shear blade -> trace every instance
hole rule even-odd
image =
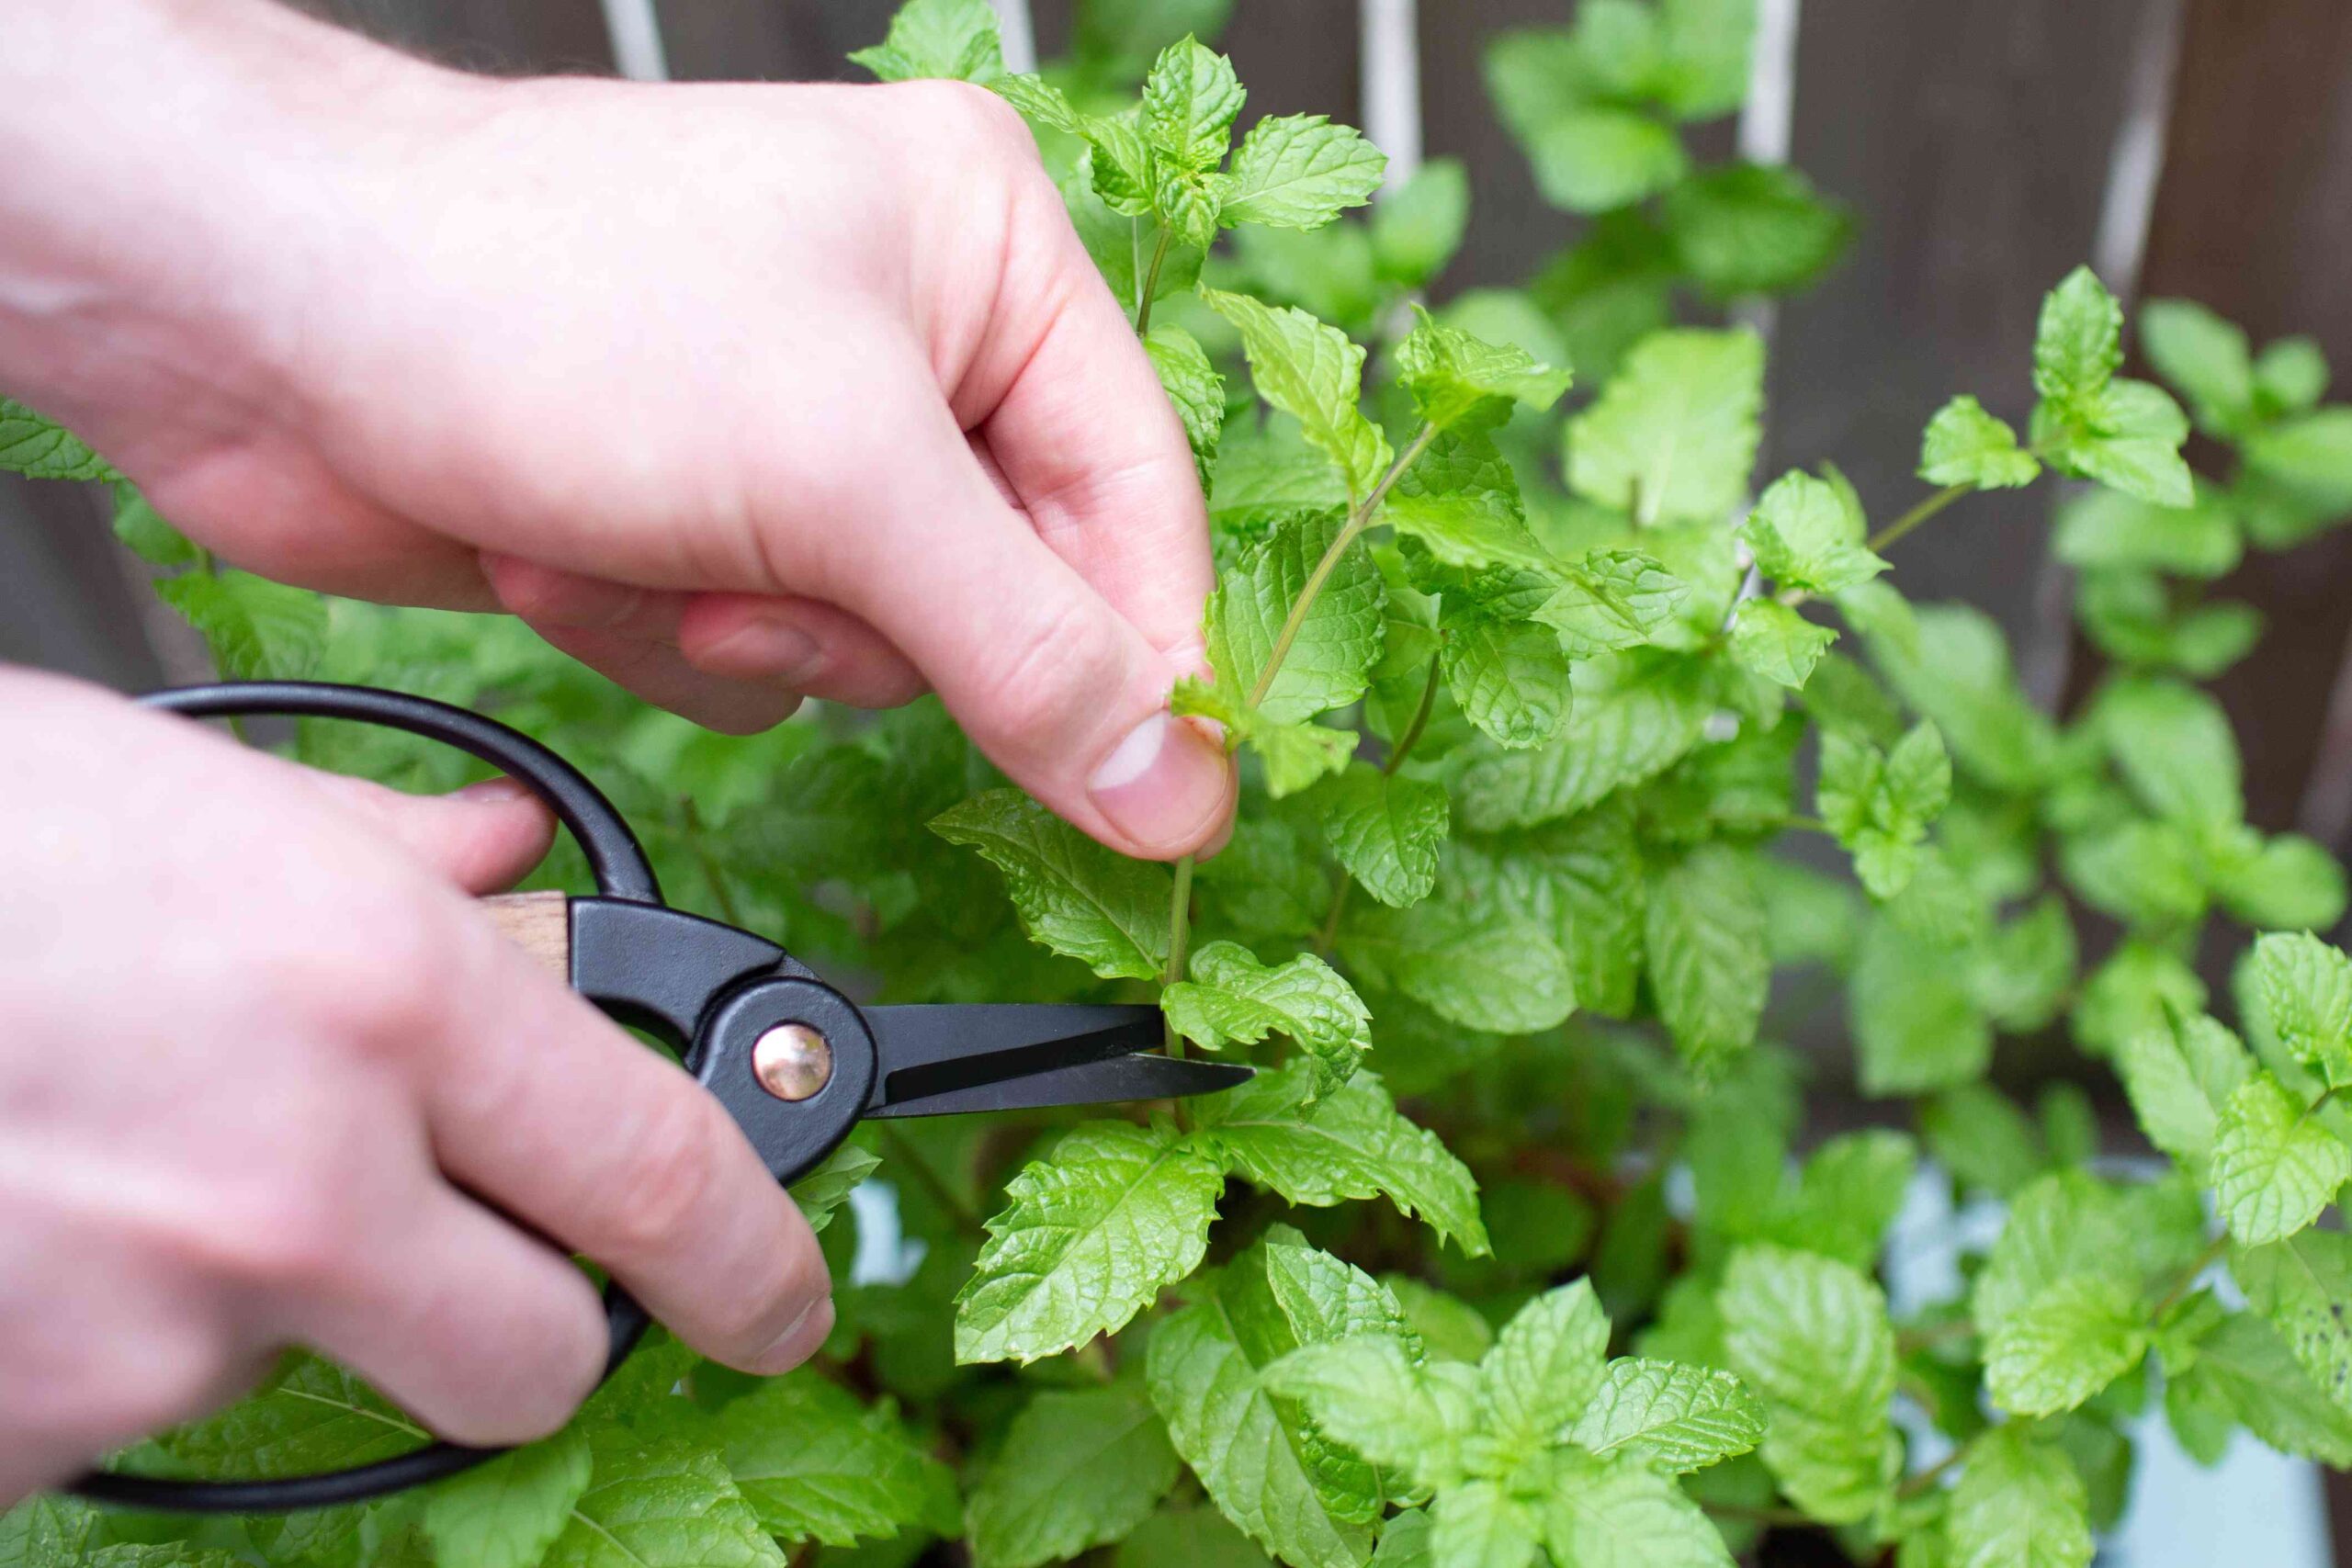
[[[1161,1040],[1161,1019],[1156,1008],[1058,1004],[883,1006],[865,1013],[876,1037],[880,1069],[865,1113],[873,1117],[946,1114],[1182,1096],[1210,1092],[1248,1079],[1246,1067],[1143,1055]]]

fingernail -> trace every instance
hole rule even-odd
[[[776,680],[791,685],[813,672],[821,658],[821,649],[810,636],[788,620],[779,617],[752,618],[706,649],[695,662],[710,673],[741,679]]]
[[[526,784],[510,776],[503,775],[464,786],[454,793],[451,798],[472,804],[500,806],[528,798],[536,798],[535,794]]]
[[[751,1370],[762,1375],[779,1375],[801,1364],[820,1347],[831,1332],[836,1317],[831,1294],[820,1297],[805,1306],[790,1325],[754,1359]]]
[[[1221,750],[1193,728],[1160,711],[1140,722],[1098,765],[1087,784],[1091,800],[1112,826],[1148,852],[1175,852],[1195,843],[1210,821],[1223,812],[1229,789],[1228,764]]]

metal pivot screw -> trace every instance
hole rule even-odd
[[[807,1100],[823,1089],[832,1076],[833,1061],[829,1043],[820,1031],[802,1022],[781,1024],[761,1034],[752,1049],[753,1074],[766,1092],[786,1101]]]

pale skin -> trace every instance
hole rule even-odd
[[[1163,859],[1214,848],[1230,822],[1233,779],[1220,747],[1166,710],[1171,682],[1200,666],[1199,614],[1212,578],[1204,518],[1182,432],[1122,312],[1083,254],[1019,120],[983,91],[955,85],[650,88],[607,82],[486,82],[426,66],[254,0],[39,0],[13,10],[0,62],[0,388],[79,430],[222,559],[285,581],[378,600],[510,614],[642,696],[729,732],[774,725],[808,696],[880,706],[933,689],[991,758],[1042,801],[1117,850]],[[604,1343],[594,1294],[566,1252],[595,1258],[698,1350],[757,1373],[797,1365],[832,1323],[828,1280],[808,1226],[712,1100],[531,964],[470,903],[527,870],[549,840],[545,813],[510,790],[420,800],[313,774],[74,682],[0,669],[0,1503],[67,1477],[109,1448],[229,1400],[286,1344],[311,1344],[351,1364],[439,1432],[475,1444],[528,1439],[558,1427],[595,1380]]]

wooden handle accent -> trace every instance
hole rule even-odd
[[[538,964],[568,985],[570,981],[568,897],[559,891],[542,891],[486,897],[478,903],[507,936],[520,945]]]

